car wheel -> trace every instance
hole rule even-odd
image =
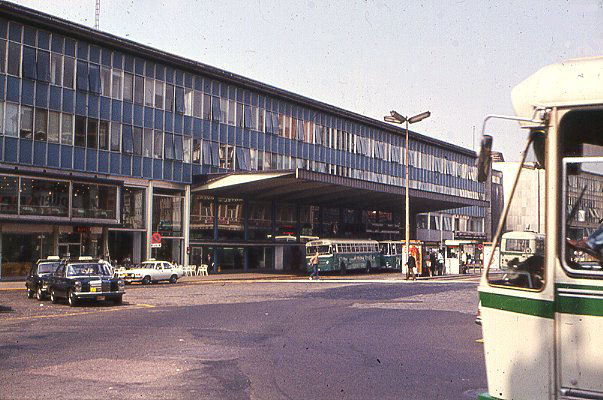
[[[175,274],[170,277],[169,282],[173,284],[177,283],[178,276]]]
[[[143,278],[142,283],[143,285],[147,285],[151,284],[151,280],[150,275],[149,277],[148,275]]]
[[[67,295],[67,298],[69,306],[73,307],[77,306],[78,302],[78,300],[73,291],[69,291]]]
[[[41,288],[38,288],[36,292],[36,297],[38,301],[40,301],[44,300],[45,296]]]
[[[27,289],[27,297],[29,298],[33,298],[34,296],[34,291],[32,289],[28,288]]]
[[[58,298],[55,293],[54,289],[51,289],[50,296],[51,302],[55,304],[58,303]]]
[[[123,300],[122,295],[118,296],[117,296],[112,299],[113,303],[116,305],[121,305]]]

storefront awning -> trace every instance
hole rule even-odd
[[[295,170],[240,172],[221,174],[209,174],[201,177],[201,181],[193,186],[192,192],[208,195],[216,195],[221,197],[242,198],[254,201],[272,201],[334,207],[391,211],[400,211],[404,209],[404,201],[405,191],[403,187],[304,170]],[[410,189],[409,195],[412,213],[417,213],[469,206],[488,206],[485,201],[419,190]]]

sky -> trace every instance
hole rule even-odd
[[[135,1],[101,0],[100,30],[171,53],[220,68],[237,74],[379,120],[391,110],[410,116],[429,110],[432,116],[411,127],[416,132],[471,149],[478,146],[483,119],[488,114],[513,114],[510,96],[513,87],[545,65],[579,57],[603,56],[603,0],[497,1],[386,1],[250,0],[244,1],[222,0],[144,0]],[[84,25],[94,27],[95,0],[23,0],[14,2]],[[494,135],[494,150],[502,151],[506,160],[518,160],[525,135],[515,122],[497,122],[490,125],[489,134]]]

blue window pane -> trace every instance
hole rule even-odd
[[[73,113],[74,111],[74,94],[73,90],[63,89],[63,101],[62,108],[63,112]]]
[[[97,94],[101,94],[100,68],[99,65],[94,64],[90,64],[88,78],[90,91]],[[79,78],[79,73],[78,76]]]
[[[37,79],[44,82],[50,82],[50,53],[46,51],[38,51],[37,58]]]
[[[167,159],[174,159],[174,150],[173,135],[171,134],[166,133],[164,137],[164,158]]]
[[[49,88],[48,84],[46,84],[38,82],[36,86],[36,106],[44,108],[47,108],[48,104],[48,94]]]
[[[81,61],[78,60],[77,65],[77,89],[83,91],[88,91],[88,83],[89,85],[88,76],[88,63]]]
[[[50,108],[55,110],[60,111],[61,103],[61,87],[51,86],[50,89]]]
[[[89,45],[86,43],[78,40],[77,45],[77,58],[84,60],[88,60],[88,51]]]
[[[52,40],[51,49],[52,51],[58,53],[62,53],[63,51],[63,39],[64,38],[59,35],[55,34],[52,35]]]
[[[13,21],[11,21],[9,25],[9,39],[21,43],[22,25]]]
[[[100,61],[100,48],[96,46],[91,46],[90,51],[90,57],[89,57],[91,62],[99,63]]]
[[[115,68],[122,69],[123,59],[123,55],[119,52],[114,52],[113,55],[113,67]]]
[[[38,47],[42,49],[49,50],[49,48],[50,36],[48,32],[42,31],[38,31]]]
[[[35,49],[30,47],[25,46],[23,47],[22,70],[22,74],[24,78],[36,79],[36,53]]]
[[[34,82],[32,81],[27,80],[23,80],[22,84],[21,101],[24,103],[29,105],[33,105],[34,99]]]
[[[36,29],[30,26],[26,26],[24,27],[23,40],[24,44],[29,44],[27,45],[35,46],[36,44]]]
[[[69,56],[74,57],[75,55],[75,40],[70,38],[65,38],[65,44],[64,42],[65,48],[65,54]]]
[[[111,51],[107,49],[103,48],[102,50],[101,59],[101,63],[102,65],[110,67],[111,65]]]
[[[133,141],[132,126],[128,125],[123,125],[122,132],[122,151],[123,153],[132,154],[134,149],[133,146]]]

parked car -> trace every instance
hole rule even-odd
[[[34,296],[40,301],[46,298],[48,294],[48,287],[49,279],[60,264],[60,258],[57,256],[50,256],[45,259],[38,260],[32,267],[27,277],[26,284],[27,294],[28,298],[33,298]]]
[[[178,279],[184,275],[183,268],[169,262],[150,259],[142,263],[140,267],[127,270],[118,274],[126,283],[139,282],[146,285],[162,281],[168,281],[171,283],[176,283]]]
[[[119,278],[114,277],[112,272],[102,260],[93,259],[89,257],[81,257],[77,259],[63,260],[49,279],[49,288],[51,301],[56,304],[61,298],[65,298],[70,306],[76,306],[83,299],[106,300],[111,300],[116,304],[121,304],[125,289],[124,281]]]

